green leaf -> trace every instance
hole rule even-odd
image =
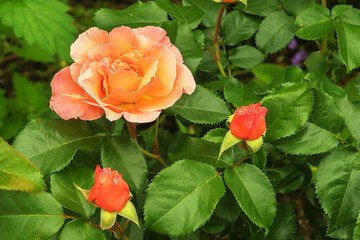
[[[245,84],[234,78],[229,78],[231,79],[227,79],[224,90],[224,95],[226,100],[231,103],[237,108],[250,105],[251,103],[255,103],[259,102],[259,98],[257,94],[257,92],[262,92],[262,90],[261,86],[257,83],[253,81],[250,82],[245,85]]]
[[[227,129],[221,128],[214,128],[216,129],[212,129],[203,136],[202,139],[206,140],[210,142],[215,143],[217,144],[222,142],[225,136],[228,131]]]
[[[277,11],[280,10],[280,6],[281,7],[278,1],[279,0],[269,0],[265,1],[261,0],[249,0],[248,3],[247,7],[245,8],[245,12],[252,14],[263,16],[267,16],[272,13]]]
[[[222,154],[222,153],[234,145],[243,140],[241,139],[240,139],[231,134],[231,133],[230,129],[226,134],[222,142],[220,150],[218,157],[219,160]]]
[[[139,2],[131,5],[125,9],[121,10],[112,10],[103,8],[99,10],[95,13],[94,20],[96,26],[102,29],[110,31],[111,30],[122,25],[128,26],[133,28],[138,27],[142,27],[150,25],[158,26],[162,23],[168,21],[167,12],[161,8],[153,2]]]
[[[318,167],[315,184],[317,195],[320,203],[325,212],[329,215],[330,221],[330,225],[334,228],[347,224],[357,217],[360,207],[359,197],[360,187],[359,153],[351,147],[347,146],[343,146],[336,149],[324,158],[321,161]]]
[[[189,26],[181,23],[175,22],[167,22],[161,25],[161,26],[167,31],[172,43],[179,49],[184,60],[185,65],[190,69],[192,73],[195,73],[203,57],[204,36],[202,32],[198,30],[192,31]],[[170,31],[173,34],[169,34]]]
[[[32,192],[41,192],[45,187],[39,170],[27,159],[14,149],[6,142],[0,137],[0,189],[14,190],[18,190]]]
[[[76,27],[72,24],[73,18],[69,15],[65,13],[70,9],[66,4],[56,0],[6,0],[0,2],[0,16],[1,20],[4,25],[12,27],[17,38],[24,37],[27,42],[31,45],[36,44],[42,47],[53,55],[54,53],[58,53],[63,59],[70,60],[69,55],[69,50],[70,46],[74,40],[73,34],[76,33]]]
[[[218,156],[220,151],[220,145],[209,142],[201,139],[195,138],[191,138],[189,137],[181,146],[176,153],[169,153],[169,158],[173,161],[184,159],[188,159],[201,162],[206,163],[215,167],[226,167],[231,166],[234,160],[234,154],[232,150],[225,151],[218,160]]]
[[[226,169],[224,178],[227,185],[233,193],[241,208],[254,223],[260,227],[269,228],[274,220],[276,209],[276,204],[275,193],[270,182],[264,173],[258,168],[252,165],[244,163],[234,168],[232,167]]]
[[[178,114],[190,121],[195,123],[202,124],[215,124],[220,122],[227,118],[230,114],[224,101],[220,98],[210,91],[198,85],[195,90],[191,95],[184,95],[171,107],[166,110],[173,114]]]
[[[53,120],[37,119],[30,122],[18,136],[14,142],[14,147],[39,168],[44,175],[47,175],[51,173],[62,169],[69,164],[78,149],[97,150],[97,149],[101,141],[101,137],[93,133],[88,123],[84,121],[70,120],[66,121],[62,120]]]
[[[343,130],[344,126],[344,119],[339,108],[336,103],[335,99],[323,92],[317,89],[314,89],[315,102],[314,105],[313,110],[310,116],[310,121],[316,125],[335,134],[339,133]]]
[[[256,152],[251,155],[252,163],[257,167],[263,171],[265,170],[265,167],[267,159],[267,155],[264,149],[265,148],[261,148],[260,150]]]
[[[320,127],[308,122],[295,134],[291,136],[282,139],[274,143],[275,147],[286,153],[297,155],[312,155],[331,151],[333,149],[338,145],[338,140],[336,136],[332,133]]]
[[[267,63],[263,63],[251,69],[251,72],[259,79],[255,80],[262,86],[266,86],[272,82],[275,77],[283,68],[284,67],[279,66],[279,65]]]
[[[347,97],[342,97],[344,98],[337,98],[336,101],[339,108],[341,112],[345,119],[345,124],[347,128],[348,128],[352,136],[356,139],[359,144],[360,140],[360,122],[358,118],[359,118],[360,114],[360,108],[348,101]]]
[[[351,237],[353,237],[353,235],[355,227],[355,221],[354,221],[349,224],[345,225],[335,229],[330,229],[331,226],[328,227],[326,234],[326,236],[337,239],[356,239]]]
[[[235,53],[229,57],[229,59],[233,65],[237,66],[238,67],[246,69],[255,67],[259,64],[264,60],[264,56],[260,51],[253,47],[249,46],[241,46],[236,48]]]
[[[21,43],[21,47],[13,46],[11,47],[11,51],[15,53],[19,56],[25,58],[25,59],[44,63],[52,62],[56,61],[55,60],[54,56],[53,56],[42,47],[36,44],[32,45],[29,45],[26,41],[20,41]]]
[[[173,20],[181,22],[182,24],[186,24],[190,26],[191,30],[197,27],[200,23],[204,13],[197,8],[193,6],[183,6],[172,3],[168,0],[156,0],[155,2],[158,6],[166,11],[170,15]]]
[[[356,225],[354,230],[353,239],[360,239],[360,212],[357,218]]]
[[[90,169],[72,166],[60,171],[62,172],[53,173],[50,178],[51,182],[51,191],[55,199],[66,208],[78,213],[87,218],[89,218],[94,212],[96,208],[87,201],[84,197],[80,191],[76,186],[78,186],[84,189],[89,190],[94,184],[94,171]]]
[[[221,218],[226,220],[230,222],[235,222],[235,221],[238,217],[240,214],[241,210],[234,196],[229,189],[227,189],[225,194],[220,200],[215,209],[214,213]]]
[[[216,17],[213,17],[218,15],[220,7],[220,4],[207,0],[183,0],[182,2],[184,6],[192,6],[197,7],[198,10],[203,12],[204,14],[202,21],[203,25],[206,27],[211,27],[215,26],[216,22]]]
[[[122,207],[121,211],[117,214],[132,221],[133,222],[140,228],[139,222],[137,214],[136,209],[132,202],[130,200],[128,201],[127,201],[123,208]]]
[[[162,234],[166,234],[170,236],[176,236],[189,234],[204,224],[211,216],[216,205],[225,192],[225,188],[222,179],[212,166],[205,164],[188,160],[182,160],[163,170],[155,177],[147,190],[144,211],[146,228]]]
[[[301,38],[308,40],[315,40],[328,35],[334,31],[334,27],[332,21],[330,17],[330,12],[327,7],[318,4],[310,7],[300,13],[295,22],[299,28],[296,32],[296,35]]]
[[[146,178],[147,170],[146,162],[143,155],[141,151],[134,141],[129,138],[129,136],[125,136],[116,138],[108,136],[103,140],[101,161],[104,167],[109,167],[113,170],[117,170],[121,175],[122,173],[123,178],[128,184],[131,190],[138,191],[140,190]]]
[[[31,239],[49,239],[57,232],[58,232],[65,219],[61,205],[55,201],[55,199],[48,193],[43,191],[37,194],[26,193],[22,192],[4,191],[0,191],[0,232],[1,238],[6,239],[26,240]]]
[[[219,71],[218,66],[214,60],[213,56],[207,49],[203,54],[203,58],[198,68],[199,70],[213,74]],[[220,59],[221,63],[223,67],[224,68],[228,66],[228,58],[226,54],[223,50],[219,49]],[[215,81],[211,81],[204,85],[205,88],[212,89],[206,85],[213,84],[214,84]],[[223,86],[222,84],[222,86],[221,89]]]
[[[256,35],[256,43],[257,47],[264,51],[266,53],[273,53],[278,51],[285,47],[293,38],[297,29],[295,24],[293,18],[283,11],[279,11],[273,13],[265,18],[260,25],[258,33]]]
[[[57,239],[60,240],[70,240],[68,239],[75,240],[106,240],[105,233],[98,228],[96,227],[90,222],[84,219],[76,219],[67,223],[63,229]]]
[[[294,16],[296,16],[298,15],[304,10],[313,4],[317,3],[316,2],[315,0],[280,0],[283,6],[288,12]]]
[[[262,106],[268,109],[265,119],[267,128],[265,140],[269,141],[273,141],[293,134],[306,122],[312,110],[314,102],[313,95],[310,89],[313,85],[300,83],[280,90],[263,98],[262,102]]]
[[[250,38],[254,35],[258,28],[261,21],[258,17],[245,14],[238,11],[232,11],[224,17],[222,21],[221,28],[222,32],[225,37],[225,44],[231,46],[238,46],[241,42]]]
[[[275,240],[285,240],[290,239],[292,235],[293,235],[297,228],[297,218],[294,212],[294,207],[293,205],[287,202],[279,205],[277,211],[275,219],[269,230],[269,234],[266,237],[266,239]]]
[[[305,177],[305,176],[304,172],[298,169],[298,167],[288,167],[290,168],[285,168],[287,174],[284,179],[281,180],[275,184],[274,185],[276,191],[283,194],[292,192],[296,190],[303,184]]]
[[[337,34],[338,42],[341,58],[348,68],[350,70],[360,66],[360,48],[354,47],[360,45],[360,10],[352,7],[348,5],[336,5],[332,10],[332,14],[334,18],[334,22]]]
[[[304,64],[307,68],[310,73],[309,74],[319,73],[326,74],[329,68],[329,64],[324,60],[324,56],[319,52],[312,52],[304,62]]]
[[[282,85],[282,84],[287,82],[300,83],[302,82],[304,76],[302,71],[299,67],[295,65],[296,66],[287,66],[280,71],[271,82],[269,86],[271,88],[273,88]]]
[[[360,74],[358,74],[356,78],[354,83],[355,89],[358,95],[360,95]]]
[[[111,228],[115,223],[117,216],[117,211],[109,212],[106,210],[101,208],[100,217],[100,226],[102,230],[105,230]]]

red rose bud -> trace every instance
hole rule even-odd
[[[101,208],[111,212],[115,211],[119,212],[123,209],[124,205],[128,202],[130,194],[129,192],[129,188],[126,182],[122,179],[122,175],[117,172],[118,171],[113,171],[109,168],[101,169],[98,164],[95,171],[95,185],[91,188],[88,199],[90,203],[93,201]]]
[[[217,2],[222,3],[220,2],[229,3],[236,3],[242,0],[214,0],[212,1]]]
[[[261,107],[261,103],[257,104],[250,104],[248,107],[244,106],[236,110],[233,118],[230,124],[230,128],[231,134],[240,139],[248,140],[252,140],[257,139],[265,132],[266,128],[265,116],[267,112],[267,108]]]

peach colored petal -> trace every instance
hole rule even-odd
[[[176,60],[174,55],[171,51],[160,45],[156,45],[153,49],[149,54],[155,57],[158,61],[157,67],[156,76],[160,82],[154,85],[147,93],[149,95],[153,97],[162,97],[168,95],[172,91],[174,84],[176,76]]]
[[[60,117],[66,120],[73,118],[79,118],[83,120],[93,120],[98,118],[102,116],[104,112],[102,108],[87,103],[92,100],[89,99],[83,89],[80,88],[73,80],[71,76],[70,67],[66,67],[58,72],[54,77],[51,83],[52,91],[52,97],[50,101],[50,105],[51,109],[55,111]]]
[[[75,42],[71,45],[70,55],[72,59],[76,62],[83,62],[88,57],[87,52],[93,48],[98,45],[107,43],[109,41],[109,37],[107,32],[98,28],[94,27],[92,27],[83,33],[79,35],[79,36]]]
[[[97,72],[97,70],[98,62],[94,62],[89,65],[89,67],[84,73],[79,76],[78,81],[80,86],[84,89],[86,93],[90,95],[99,105],[103,105],[103,102],[101,101],[105,96],[105,94],[102,87],[103,76]]]
[[[143,97],[142,99],[135,103],[136,109],[139,111],[154,111],[163,109],[167,108],[171,106],[180,98],[183,93],[191,94],[194,90],[196,86],[193,76],[188,68],[183,64],[177,63],[177,76],[174,87],[173,91],[169,95],[164,97],[158,98]]]
[[[144,58],[142,62],[143,76],[142,80],[139,86],[139,88],[141,88],[145,85],[149,83],[151,80],[151,78],[155,76],[157,70],[158,60],[153,56],[148,56]]]
[[[119,87],[128,92],[136,91],[141,81],[141,77],[139,77],[137,73],[126,70],[120,70],[114,73],[109,72],[107,69],[105,69],[107,73],[108,79],[109,92],[111,93],[111,92]]]
[[[123,26],[122,27],[114,28],[109,34],[109,42],[114,44],[118,46],[121,54],[122,54],[126,53],[130,51],[132,47],[131,42],[132,42],[131,37],[132,39],[132,33],[131,28]]]
[[[78,63],[74,63],[70,65],[70,69],[71,75],[72,78],[75,83],[78,83],[78,78],[80,75],[80,71],[83,65]]]
[[[93,48],[88,52],[88,56],[96,61],[99,61],[103,59],[103,58],[116,59],[120,57],[120,51],[117,45],[109,43],[105,44],[102,44],[97,46]]]
[[[152,111],[150,112],[125,112],[123,113],[123,117],[129,122],[142,123],[146,123],[154,121],[158,118],[161,112],[162,111]]]

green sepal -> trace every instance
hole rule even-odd
[[[100,218],[100,226],[102,230],[108,229],[112,227],[115,223],[118,212],[116,211],[111,212],[111,213],[104,209],[101,209]]]
[[[230,129],[226,134],[222,142],[219,154],[218,159],[219,160],[222,153],[229,148],[234,145],[240,142],[243,139],[240,139],[231,134],[231,133]]]
[[[235,115],[235,113],[231,115],[231,117],[230,115],[226,121],[226,125],[230,128],[230,124],[232,120]]]
[[[135,207],[131,201],[129,200],[118,214],[119,215],[128,219],[135,223],[139,228],[140,230],[140,227],[137,214]]]
[[[245,140],[245,141],[250,148],[252,149],[253,153],[257,152],[262,147],[263,143],[263,138],[261,135],[258,139],[250,140]]]

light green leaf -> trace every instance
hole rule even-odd
[[[259,64],[264,60],[264,56],[260,51],[253,47],[249,46],[241,46],[236,48],[235,53],[229,57],[229,59],[233,65],[237,66],[238,67],[246,69],[255,67]]]
[[[84,219],[76,219],[67,223],[60,233],[60,234],[57,239],[60,240],[70,240],[68,239],[75,240],[106,240],[105,236],[105,232],[101,231],[100,229],[96,227],[90,222]]]
[[[218,156],[220,151],[220,145],[209,142],[201,139],[195,138],[191,138],[189,137],[181,146],[176,153],[169,153],[169,156],[172,161],[180,160],[184,159],[188,159],[201,162],[206,163],[215,167],[226,167],[231,166],[234,160],[234,154],[232,150],[229,150],[223,153],[218,160]]]
[[[226,82],[224,90],[224,95],[226,100],[231,103],[237,108],[250,105],[251,103],[255,103],[259,102],[259,98],[257,94],[257,93],[261,93],[263,91],[261,87],[257,82],[253,81],[249,82],[250,83],[245,84],[234,78],[228,78],[230,79],[226,79]]]
[[[212,166],[205,164],[188,160],[182,160],[163,170],[154,178],[147,191],[144,209],[146,228],[160,233],[172,236],[186,235],[192,232],[204,224],[211,216],[216,205],[225,192],[225,188],[222,179]]]
[[[26,240],[33,239],[49,239],[58,231],[64,222],[65,219],[61,205],[55,201],[55,199],[48,193],[43,191],[37,194],[11,191],[4,191],[0,190],[0,234],[1,238],[6,239]]]
[[[97,150],[98,147],[101,141],[101,137],[93,133],[88,123],[84,121],[70,120],[66,121],[62,120],[53,120],[37,119],[30,122],[18,136],[14,142],[14,147],[39,168],[44,175],[47,175],[51,173],[62,169],[69,164],[78,149]]]
[[[280,10],[280,2],[279,4],[278,0],[269,0],[265,1],[261,0],[249,0],[248,3],[247,8],[245,8],[245,12],[252,14],[263,16],[267,16],[272,13],[277,11]]]
[[[278,73],[284,68],[280,66],[279,65],[267,63],[263,63],[251,69],[251,71],[258,79],[254,80],[257,82],[262,86],[266,86],[270,84],[276,76],[276,75],[280,74]]]
[[[345,119],[345,124],[346,126],[349,130],[352,136],[356,139],[359,144],[360,140],[360,123],[359,119],[360,113],[360,108],[348,101],[347,97],[342,97],[344,98],[337,98],[336,101],[339,108],[341,112]]]
[[[349,5],[336,5],[332,10],[332,14],[334,18],[334,22],[337,33],[338,43],[341,57],[343,61],[347,66],[349,70],[353,69],[360,66],[360,47],[356,47],[360,45],[360,10],[353,8]]]
[[[291,136],[282,139],[274,143],[275,147],[279,149],[284,152],[295,155],[312,155],[331,151],[333,149],[338,145],[338,140],[336,136],[332,133],[320,127],[308,122],[295,134]]]
[[[87,218],[89,218],[95,212],[95,207],[88,202],[77,187],[78,186],[84,189],[88,190],[93,186],[94,182],[94,171],[90,169],[72,166],[67,168],[60,172],[54,173],[50,176],[51,184],[51,191],[55,199],[66,208],[76,212]]]
[[[227,129],[221,128],[214,128],[216,129],[212,129],[203,136],[202,139],[206,140],[210,142],[215,143],[217,144],[222,142],[225,136],[228,131]]]
[[[41,192],[45,187],[39,170],[27,159],[14,149],[6,142],[0,137],[0,189],[14,190],[18,190],[32,192]]]
[[[52,62],[56,61],[55,60],[54,56],[53,56],[42,47],[36,44],[32,45],[28,44],[25,40],[21,41],[20,40],[21,46],[22,47],[14,46],[11,47],[11,51],[15,53],[19,56],[25,58],[25,59],[44,63]]]
[[[181,22],[181,23],[189,25],[191,29],[195,28],[199,25],[204,14],[202,10],[201,12],[197,7],[191,6],[183,6],[176,4],[172,3],[168,0],[156,0],[155,2],[158,6],[166,11],[170,15],[173,20]]]
[[[355,221],[354,221],[349,224],[339,227],[335,229],[331,228],[331,227],[329,224],[326,234],[326,236],[337,239],[355,239],[357,238],[352,238],[353,236],[354,231],[355,227]]]
[[[269,86],[271,88],[277,87],[278,86],[286,82],[301,83],[304,77],[302,71],[299,67],[295,65],[296,66],[287,66],[280,71],[271,82]]]
[[[266,237],[266,239],[273,240],[286,240],[290,239],[294,232],[296,231],[297,227],[297,218],[294,212],[294,205],[293,207],[291,203],[287,202],[283,203],[278,206],[276,216],[274,221],[269,230],[269,234]]]
[[[283,6],[288,12],[294,16],[296,16],[298,15],[304,10],[313,4],[317,3],[316,2],[315,0],[280,0]]]
[[[216,22],[216,17],[213,17],[218,15],[220,7],[220,4],[207,0],[183,0],[182,2],[184,6],[193,6],[198,8],[198,10],[203,12],[204,14],[202,21],[203,25],[207,27],[211,27],[215,26]]]
[[[153,2],[142,2],[140,1],[131,5],[125,9],[121,10],[114,10],[102,8],[95,13],[94,20],[96,26],[102,29],[110,31],[111,30],[122,25],[132,27],[142,27],[150,25],[158,26],[162,23],[168,21],[167,12],[161,8]]]
[[[265,119],[267,128],[265,140],[269,141],[273,141],[293,134],[306,122],[312,110],[314,102],[313,95],[310,89],[313,85],[300,83],[280,90],[263,98],[262,102],[262,106],[268,109]]]
[[[109,167],[113,170],[117,170],[121,174],[123,178],[128,184],[131,190],[138,191],[140,190],[146,178],[147,170],[146,162],[143,155],[141,151],[134,141],[130,139],[130,136],[125,136],[116,138],[108,136],[103,140],[101,161],[104,167]]]
[[[70,9],[66,4],[56,0],[3,0],[0,4],[0,19],[4,25],[12,27],[17,38],[23,37],[31,45],[36,44],[42,47],[52,54],[57,53],[64,59],[69,60],[69,49],[71,44],[74,40],[73,34],[76,33],[76,27],[72,24],[73,18],[69,15],[65,13]]]
[[[128,219],[135,223],[140,229],[140,227],[139,222],[137,214],[135,207],[131,201],[129,200],[124,206],[120,212],[118,212],[118,216],[119,215]]]
[[[246,143],[251,150],[251,153],[255,153],[260,150],[263,144],[263,136],[258,137],[260,138],[249,140],[245,140]]]
[[[293,18],[283,11],[279,11],[273,13],[265,18],[260,25],[258,33],[256,35],[256,46],[262,50],[266,53],[273,53],[278,51],[285,47],[293,38],[297,29],[295,24]]]
[[[296,35],[301,38],[308,40],[315,40],[328,35],[334,31],[334,27],[332,21],[330,17],[330,11],[324,6],[318,4],[310,7],[300,13],[295,22],[299,28],[296,32]]]
[[[224,101],[220,98],[210,91],[198,85],[195,90],[191,95],[184,95],[171,107],[166,110],[173,114],[178,114],[192,122],[202,124],[213,124],[218,123],[222,121],[227,118],[230,114]]]
[[[234,145],[240,142],[243,139],[240,139],[232,135],[230,129],[226,134],[222,142],[220,150],[218,157],[219,160],[222,154],[222,153]]]
[[[357,218],[356,225],[354,230],[353,239],[360,239],[360,212]]]
[[[336,149],[320,161],[316,175],[315,185],[318,198],[321,205],[325,212],[329,215],[330,221],[330,225],[334,228],[350,223],[354,219],[356,218],[360,209],[360,203],[358,200],[360,197],[360,181],[359,158],[359,154],[356,150],[349,146],[343,146]]]
[[[225,44],[230,46],[234,46],[238,45],[243,41],[251,38],[258,28],[261,21],[258,17],[245,14],[238,11],[232,11],[224,17],[222,21],[221,28],[222,32],[225,37]]]
[[[310,73],[308,74],[314,74],[321,73],[325,75],[327,72],[329,68],[329,64],[325,61],[324,57],[320,52],[316,51],[311,53],[304,62],[304,64],[307,68]]]
[[[239,204],[242,209],[253,222],[260,227],[268,229],[271,225],[274,219],[276,211],[276,204],[275,193],[270,182],[264,173],[256,167],[252,165],[244,163],[234,168],[231,167],[226,169],[224,178],[227,185],[233,193]]]

